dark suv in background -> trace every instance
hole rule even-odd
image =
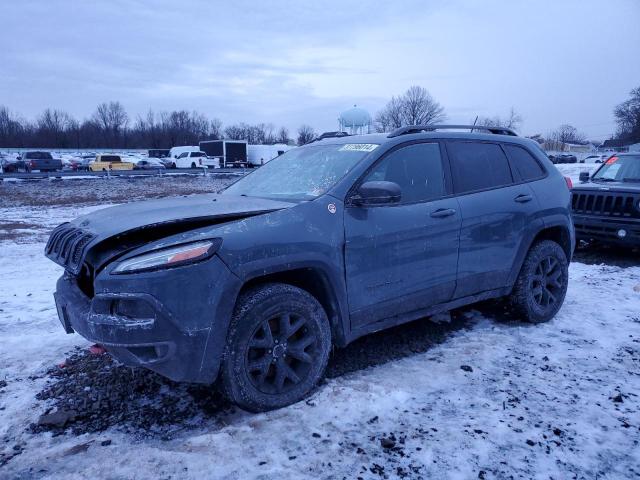
[[[259,411],[282,407],[305,397],[322,377],[332,346],[342,347],[365,334],[485,299],[507,297],[523,321],[542,322],[554,317],[564,301],[568,280],[568,264],[575,246],[568,183],[536,144],[500,127],[408,126],[388,134],[330,137],[287,152],[228,187],[223,193],[138,202],[97,211],[55,228],[46,247],[46,256],[66,268],[58,282],[55,297],[60,320],[68,333],[76,332],[104,346],[116,358],[129,365],[145,366],[174,380],[211,383],[217,380],[228,397],[246,410]]]
[[[616,154],[605,161],[591,177],[587,171],[580,174],[581,183],[573,187],[572,194],[572,207],[577,239],[633,247],[640,247],[640,153],[630,153],[628,154]]]
[[[63,166],[61,159],[54,159],[50,153],[45,151],[29,151],[22,154],[20,159],[23,161],[26,167],[27,171],[53,172],[62,170]]]

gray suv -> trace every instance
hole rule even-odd
[[[322,377],[332,347],[341,347],[368,333],[490,298],[507,297],[522,320],[535,323],[550,320],[563,304],[568,282],[568,265],[575,243],[567,182],[536,144],[504,128],[479,127],[437,126],[408,126],[388,134],[329,137],[289,151],[231,185],[223,193],[138,202],[97,211],[55,228],[46,247],[46,256],[66,268],[54,295],[63,329],[103,345],[116,358],[125,364],[145,367],[178,381],[217,383],[231,400],[251,412],[280,408],[306,397]]]

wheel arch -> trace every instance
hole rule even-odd
[[[292,268],[286,266],[266,272],[261,271],[247,277],[239,290],[234,303],[236,303],[243,292],[251,288],[268,283],[283,283],[295,286],[307,292],[317,299],[324,309],[330,324],[333,344],[343,347],[346,343],[348,320],[348,311],[344,292],[341,293],[330,273],[324,268],[316,264],[298,265]]]
[[[509,284],[512,288],[523,266],[527,254],[533,245],[542,240],[551,240],[559,244],[565,253],[569,262],[573,253],[573,237],[569,228],[567,225],[557,224],[555,225],[545,225],[530,236],[528,241],[523,241],[521,249],[517,256],[509,278]]]

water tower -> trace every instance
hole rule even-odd
[[[354,107],[345,111],[340,115],[338,120],[339,124],[339,128],[341,131],[345,131],[351,134],[365,134],[371,132],[372,119],[369,113],[365,110],[354,105]]]

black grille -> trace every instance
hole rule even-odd
[[[96,237],[89,233],[65,223],[59,226],[52,232],[45,249],[45,253],[47,257],[64,267],[73,274],[77,275],[80,271],[82,267],[82,261],[87,245]]]
[[[627,218],[640,217],[640,210],[638,206],[640,199],[640,195],[635,195],[630,193],[604,192],[588,192],[572,191],[572,209],[574,213]]]

